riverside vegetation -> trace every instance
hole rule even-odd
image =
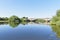
[[[19,24],[23,24],[24,25],[30,22],[39,23],[45,23],[45,20],[43,19],[37,19],[31,20],[27,17],[24,17],[20,18],[14,15],[8,18],[9,17],[2,17],[4,18],[0,17],[0,25],[3,24],[8,24],[13,28],[17,27]],[[54,15],[50,21],[51,27],[53,31],[53,33],[54,31],[59,39],[60,37],[60,10],[58,10],[55,16]]]
[[[55,25],[60,25],[60,10],[57,10],[56,15],[52,17],[51,22],[50,20],[50,24]]]
[[[52,17],[52,18],[50,22],[51,26],[53,30],[57,35],[58,38],[60,38],[60,10],[57,10],[56,15]]]
[[[27,17],[24,17],[20,18],[14,15],[8,18],[9,17],[0,17],[0,23],[3,22],[8,22],[9,24],[14,23],[12,24],[17,23],[16,25],[21,23],[24,24],[31,22],[38,23],[45,23],[46,21],[46,20],[38,18],[33,20],[31,20]],[[57,10],[57,12],[55,16],[53,16],[49,23],[52,25],[52,24],[59,25],[60,25],[60,10]]]
[[[24,24],[29,22],[40,23],[45,23],[46,21],[46,20],[38,18],[33,20],[31,20],[27,17],[24,17],[20,18],[14,15],[9,18],[7,17],[0,17],[0,22],[5,22],[12,23],[10,22],[19,23],[23,23]],[[51,24],[60,25],[60,10],[57,10],[56,15],[52,17],[52,18],[49,23]]]
[[[11,21],[10,22],[12,21],[17,22],[15,21],[20,22],[37,22],[44,23],[46,21],[43,19],[37,19],[31,20],[27,18],[29,17],[24,17],[20,18],[14,15],[9,18],[6,17],[4,18],[5,17],[1,18],[0,16],[0,22],[7,22]]]
[[[14,15],[12,16],[8,18],[9,17],[5,17],[1,18],[0,16],[0,23],[6,23],[13,27],[16,27],[19,23],[20,25],[20,23],[24,25],[30,22],[38,23],[41,22],[39,23],[44,23],[46,21],[43,19],[37,19],[31,20],[27,18],[29,17],[24,17],[20,18]]]

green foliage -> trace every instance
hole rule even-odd
[[[23,17],[19,19],[21,19],[21,22],[27,22],[25,21],[29,18],[27,17]]]
[[[0,16],[0,21],[8,21],[8,18],[7,17],[3,17],[1,18]]]
[[[50,21],[51,24],[56,24],[57,20],[58,22],[58,18],[59,17],[55,16],[51,19],[51,23]]]
[[[15,27],[22,21],[16,16],[12,16],[9,18],[9,22],[10,26]]]
[[[57,24],[58,22],[59,20],[60,22],[60,10],[58,10],[56,14],[56,16],[54,16],[51,20],[50,24]]]
[[[20,23],[13,22],[9,22],[9,25],[13,28],[17,27]]]
[[[60,25],[51,25],[52,29],[56,34],[59,39],[60,37]],[[59,23],[60,23],[60,22],[59,21]]]
[[[58,21],[57,20],[56,25],[60,26],[60,21]]]
[[[16,16],[12,16],[9,18],[9,22],[21,22],[19,18]]]
[[[57,10],[57,14],[55,15],[60,16],[60,10]]]
[[[21,24],[26,25],[24,24],[28,24],[28,22],[21,22]]]
[[[24,18],[20,18],[22,23],[23,22],[25,21]]]
[[[60,38],[60,10],[58,10],[56,14],[57,15],[52,18],[50,23],[52,24],[56,24],[55,25],[51,25],[53,30],[57,35],[58,38]]]

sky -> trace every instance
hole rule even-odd
[[[0,0],[0,17],[9,17],[13,15],[15,15],[19,17],[23,17],[36,18],[50,18],[55,15],[56,15],[56,11],[60,9],[60,0]]]

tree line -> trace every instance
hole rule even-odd
[[[8,18],[9,17],[0,17],[0,22],[6,22],[4,21],[11,22],[21,22],[19,23],[23,22],[21,23],[28,22],[34,22],[39,23],[37,22],[44,23],[46,21],[43,19],[37,19],[31,20],[27,17],[24,17],[20,18],[14,15]]]

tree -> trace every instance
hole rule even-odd
[[[52,17],[50,24],[57,24],[58,22],[59,20],[60,22],[60,11],[59,9],[54,17],[53,15],[53,19]]]
[[[14,22],[21,22],[21,20],[16,16],[14,15],[9,18],[10,23],[11,21]]]
[[[57,10],[57,11],[56,15],[59,16],[60,16],[60,10]]]
[[[9,24],[13,26],[11,27],[17,27],[15,26],[21,22],[21,20],[16,16],[14,15],[10,17],[9,20]]]
[[[57,22],[59,18],[56,16],[54,16],[51,20],[50,24],[51,23],[52,24],[56,24],[56,22]]]
[[[58,38],[60,38],[60,10],[58,10],[55,16],[52,18],[50,23],[52,24],[56,24],[52,26],[51,26],[53,30],[57,35]]]
[[[22,17],[21,20],[23,22],[27,22],[28,21],[28,17]]]

